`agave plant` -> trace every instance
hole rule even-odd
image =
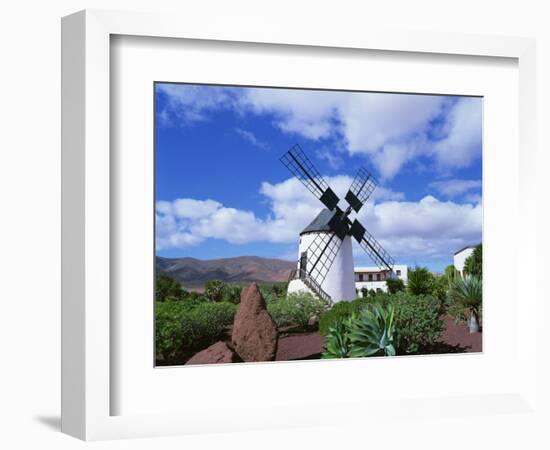
[[[482,305],[482,283],[480,279],[474,276],[467,276],[464,278],[459,278],[454,281],[448,293],[449,313],[456,318],[467,320],[468,322],[470,333],[474,333],[479,331],[479,322],[481,317]]]
[[[333,325],[329,327],[328,332],[325,338],[325,349],[321,357],[325,359],[344,358],[348,358],[351,346],[351,342],[349,336],[349,329],[351,321],[356,317],[352,316],[344,320],[339,320]]]
[[[351,349],[348,356],[353,357],[382,356],[395,356],[396,352],[394,344],[394,338],[395,324],[394,319],[395,313],[395,309],[393,305],[389,305],[385,308],[377,303],[363,310],[350,324],[349,337],[351,344]]]

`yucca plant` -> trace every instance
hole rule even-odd
[[[333,325],[329,327],[328,331],[325,337],[325,349],[322,354],[322,358],[326,359],[345,358],[349,357],[349,353],[351,348],[351,342],[349,336],[349,329],[351,321],[356,318],[353,314],[352,316],[346,319],[336,321]]]
[[[393,305],[388,305],[386,308],[378,304],[373,304],[366,308],[350,323],[349,338],[351,342],[351,349],[348,356],[353,357],[384,356],[395,356],[396,352],[394,344],[394,338],[395,324],[394,319],[395,313],[395,309]]]
[[[464,278],[457,278],[452,284],[448,294],[449,313],[457,319],[462,319],[468,322],[470,334],[479,331],[479,324],[481,316],[482,306],[482,281],[478,278],[474,276],[467,276]]]

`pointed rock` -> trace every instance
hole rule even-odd
[[[277,327],[273,320],[267,311],[265,301],[257,285],[254,283],[247,287],[242,289],[241,294],[241,301],[233,323],[232,342],[238,355],[245,361],[249,362],[258,361],[271,361],[275,359],[277,349],[278,333]]]

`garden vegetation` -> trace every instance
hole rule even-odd
[[[479,330],[482,319],[482,250],[480,244],[465,262],[465,276],[461,277],[453,266],[448,266],[443,275],[435,276],[424,267],[409,268],[407,286],[399,279],[386,279],[388,292],[363,289],[362,297],[352,301],[335,302],[332,306],[308,293],[287,294],[287,283],[259,285],[268,310],[280,332],[309,332],[318,330],[325,340],[323,358],[347,358],[351,357],[409,355],[436,353],[444,328],[443,317],[447,314],[459,321],[467,323],[472,333]],[[156,354],[158,363],[174,363],[183,362],[195,353],[206,348],[219,340],[227,339],[239,303],[242,286],[215,280],[207,282],[203,293],[187,291],[174,279],[161,272],[157,277],[155,314]]]

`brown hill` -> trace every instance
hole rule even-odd
[[[296,263],[284,260],[264,258],[253,256],[244,256],[240,257],[209,260],[201,260],[193,258],[170,258],[156,257],[156,272],[163,272],[176,279],[187,289],[199,289],[203,287],[205,282],[211,280],[221,280],[228,283],[269,283],[287,281],[290,272],[296,267]]]

